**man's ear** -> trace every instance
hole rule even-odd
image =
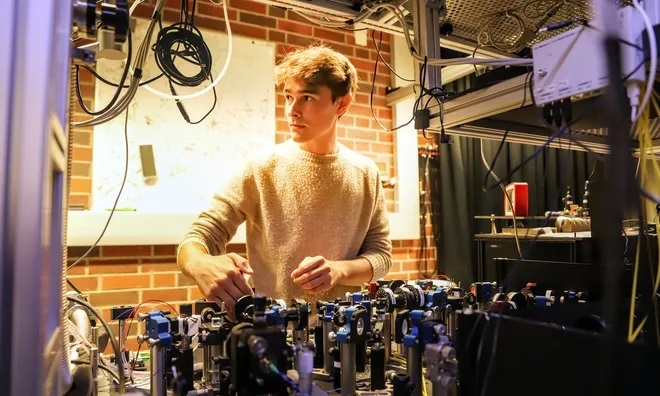
[[[349,93],[345,95],[344,96],[337,99],[339,101],[339,105],[337,109],[337,113],[338,117],[340,117],[344,115],[352,101],[352,94]]]

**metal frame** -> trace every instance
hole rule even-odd
[[[2,284],[0,301],[5,312],[5,320],[0,321],[0,335],[8,345],[0,365],[0,381],[5,392],[12,395],[61,395],[60,358],[63,351],[61,334],[62,300],[62,220],[63,176],[66,170],[66,153],[60,142],[65,141],[67,115],[65,102],[67,94],[71,2],[66,0],[14,0],[7,3],[0,19],[3,36],[10,45],[2,47],[4,63],[0,68],[0,97],[4,106],[0,112],[2,123],[0,144],[6,155],[7,172],[0,173],[2,184],[0,191],[3,207],[0,214],[2,222],[2,271],[0,277]]]

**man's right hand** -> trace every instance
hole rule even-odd
[[[252,295],[253,292],[246,279],[245,274],[250,275],[254,273],[246,259],[235,253],[229,253],[221,256],[212,256],[208,254],[203,254],[195,255],[194,259],[186,265],[189,274],[196,282],[202,294],[207,300],[215,302],[220,305],[224,302],[227,312],[227,317],[230,321],[235,322],[234,307],[238,299],[245,295]]]

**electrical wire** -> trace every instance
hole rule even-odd
[[[183,0],[181,21],[173,24],[160,30],[155,43],[152,47],[155,56],[156,64],[162,73],[166,75],[170,82],[180,86],[193,87],[199,86],[209,78],[212,68],[212,56],[200,30],[192,24],[195,15],[188,16],[187,7],[187,0]],[[176,65],[176,60],[180,60],[199,67],[198,72],[192,76],[183,73]],[[193,0],[193,7],[197,1]]]
[[[103,237],[113,217],[127,179],[128,169],[129,146],[127,129],[128,119],[128,108],[126,112],[124,124],[124,133],[125,153],[124,172],[122,181],[117,195],[114,202],[107,220],[98,238],[87,251],[72,264],[66,268],[68,272],[69,270],[78,264],[90,254],[92,250],[96,247]],[[80,294],[81,294],[69,281],[68,283]]]
[[[649,38],[650,59],[649,76],[646,86],[647,88],[637,112],[634,116],[633,121],[637,120],[648,105],[653,91],[653,83],[656,77],[658,62],[658,53],[657,42],[653,25],[648,15],[644,9],[640,4],[638,0],[632,0],[632,5],[640,14],[643,20],[648,38]]]
[[[409,82],[415,82],[415,79],[409,79],[401,76],[386,62],[381,53],[380,46],[381,45],[376,43],[375,36],[375,30],[372,30],[372,34],[371,34],[374,47],[376,50],[378,56],[385,66],[398,78],[404,81]],[[379,43],[383,42],[382,41],[383,33],[384,32],[380,31],[380,34]]]
[[[515,209],[511,198],[507,192],[502,182],[489,165],[485,157],[483,145],[483,139],[480,139],[480,151],[482,162],[486,168],[488,172],[498,183],[501,189],[508,204],[510,211],[511,209],[514,231],[514,237],[519,258],[522,259],[523,257],[518,234],[517,221],[515,213]],[[499,151],[506,139],[508,131],[506,131],[503,139],[498,150]]]
[[[116,340],[113,334],[112,330],[105,319],[101,313],[88,302],[84,300],[71,296],[67,296],[68,300],[75,302],[85,307],[101,322],[105,329],[108,335],[114,351],[116,357],[120,355],[120,351]],[[125,382],[123,376],[119,376],[119,393],[121,394],[125,393]],[[123,371],[123,364],[122,360],[116,358],[117,364],[118,366],[118,370],[121,374]]]
[[[96,111],[88,109],[83,100],[80,87],[79,72],[79,66],[75,65],[75,75],[76,93],[79,105],[86,114],[94,116],[100,115],[105,113],[115,105],[121,93],[128,74],[129,68],[132,58],[132,38],[131,29],[128,29],[127,33],[128,51],[126,62],[126,64],[122,73],[119,84],[116,85],[117,88],[109,103],[100,110]]]
[[[78,127],[98,125],[113,119],[122,113],[128,106],[134,97],[139,87],[139,83],[142,77],[143,68],[145,63],[149,48],[149,44],[157,22],[160,18],[161,13],[164,7],[166,0],[157,0],[153,14],[150,20],[143,40],[138,49],[134,63],[130,70],[132,70],[131,75],[130,85],[125,94],[109,109],[104,113],[84,121],[71,123],[73,126]]]
[[[227,1],[222,1],[223,14],[228,38],[227,56],[223,67],[212,83],[201,90],[195,93],[180,95],[171,95],[157,90],[148,85],[144,86],[148,91],[161,97],[168,99],[174,99],[183,100],[196,98],[210,91],[219,83],[226,73],[228,67],[232,56],[233,46],[232,34],[227,8]]]
[[[115,87],[119,87],[119,84],[110,81],[106,79],[101,76],[93,69],[88,66],[84,65],[76,65],[76,73],[78,73],[78,69],[81,67],[86,70],[91,74],[97,79],[107,85]],[[139,85],[140,86],[146,85],[152,82],[156,81],[161,78],[165,74],[161,73],[156,76],[149,79],[143,82],[140,82]],[[121,88],[129,88],[130,85],[123,84]],[[76,75],[76,81],[78,78]]]

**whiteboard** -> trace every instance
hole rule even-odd
[[[275,144],[275,82],[273,72],[275,64],[275,45],[233,35],[232,58],[226,73],[216,88],[218,99],[214,111],[199,125],[190,125],[182,117],[174,100],[161,98],[141,87],[128,108],[128,127],[129,155],[128,176],[117,207],[148,213],[196,213],[209,207],[212,196],[245,161],[248,152]],[[124,125],[125,114],[94,128],[92,172],[92,211],[106,211],[113,206],[123,178],[125,158]],[[212,55],[214,79],[219,73],[227,56],[228,35],[206,29],[200,29]],[[213,102],[212,90],[198,98],[182,101],[192,121],[196,121],[209,111]],[[97,60],[97,73],[113,82],[119,82],[124,63],[119,61]],[[152,145],[157,176],[150,180],[143,177],[139,145]],[[112,87],[97,81],[94,106],[99,110],[108,103],[116,89]],[[144,68],[143,81],[160,73],[151,50]],[[134,54],[144,36],[147,20],[138,20],[133,38]],[[160,91],[170,93],[167,80],[163,77],[150,86]],[[200,91],[207,84],[194,88],[175,86],[178,95]]]

